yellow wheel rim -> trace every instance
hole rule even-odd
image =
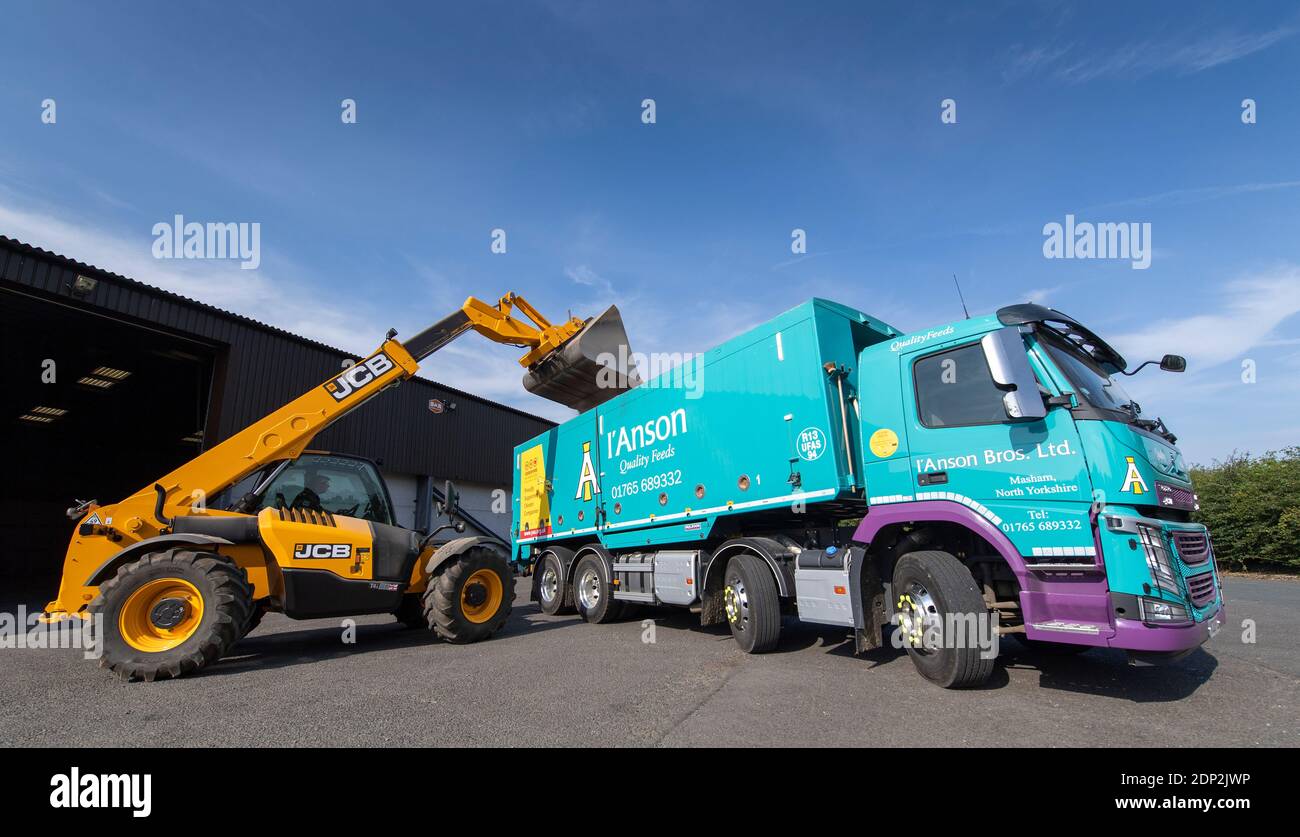
[[[137,650],[149,653],[159,653],[179,646],[195,633],[202,621],[204,610],[203,598],[196,587],[188,582],[177,578],[165,578],[148,582],[132,592],[122,607],[118,622],[120,634],[127,644]]]
[[[461,598],[461,610],[468,621],[478,624],[486,622],[494,616],[500,608],[504,597],[504,586],[500,577],[495,571],[482,569],[471,574],[462,587]]]

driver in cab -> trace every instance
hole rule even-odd
[[[320,473],[315,473],[308,477],[305,482],[304,487],[293,500],[290,508],[324,512],[321,497],[328,492],[330,485],[329,477]]]

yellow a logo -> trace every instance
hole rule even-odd
[[[1137,468],[1134,457],[1125,457],[1128,464],[1125,479],[1120,492],[1130,492],[1136,495],[1144,494],[1149,490]]]
[[[590,502],[593,498],[593,493],[600,493],[597,477],[591,457],[591,442],[583,442],[583,458],[577,492],[575,498]]]

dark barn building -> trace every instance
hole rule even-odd
[[[226,311],[0,236],[0,330],[6,374],[0,419],[9,474],[0,491],[0,524],[7,550],[0,562],[0,576],[39,585],[57,578],[72,527],[64,512],[77,499],[119,500],[330,377],[356,356]],[[380,395],[321,434],[311,447],[376,459],[387,479],[399,523],[423,529],[430,523],[434,496],[443,479],[456,480],[464,506],[475,521],[503,536],[508,535],[512,448],[553,425],[550,421],[418,377]],[[375,343],[382,338],[386,324],[375,324]],[[441,402],[441,413],[431,409],[431,401]]]

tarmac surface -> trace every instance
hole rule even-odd
[[[0,649],[0,745],[27,746],[529,745],[755,746],[1070,746],[1297,746],[1300,738],[1300,582],[1235,578],[1226,579],[1227,621],[1219,635],[1190,656],[1169,667],[1131,667],[1123,652],[1096,650],[1065,658],[1027,650],[1008,638],[990,684],[979,690],[947,691],[921,680],[903,652],[888,648],[855,658],[844,632],[786,621],[778,651],[751,657],[740,651],[725,627],[701,629],[692,613],[672,609],[646,610],[626,621],[602,626],[585,624],[576,616],[547,617],[526,599],[531,579],[518,579],[514,611],[504,631],[488,642],[463,647],[441,643],[429,632],[404,629],[387,616],[359,617],[355,644],[343,644],[340,620],[296,621],[272,614],[224,660],[187,679],[124,684],[72,649]]]

